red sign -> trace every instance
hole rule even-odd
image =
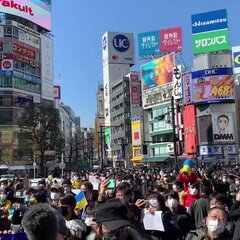
[[[165,53],[170,52],[174,52],[181,51],[182,49],[182,28],[180,27],[175,27],[177,28],[172,28],[168,29],[160,30],[160,52]]]
[[[191,90],[190,86],[191,82],[190,83],[191,78],[190,80],[191,76],[189,72],[187,73],[185,73],[184,76],[184,83],[183,83],[185,86],[183,96],[184,94],[184,103],[190,103],[191,101]]]
[[[54,85],[54,99],[61,99],[61,87],[58,85]]]
[[[137,74],[132,74],[131,72],[130,77],[130,89],[131,99],[131,103],[132,105],[136,105],[140,106],[141,102],[141,87],[139,79],[139,75]]]
[[[196,154],[197,152],[196,135],[197,135],[196,131],[196,127],[195,110],[195,106],[193,105],[189,105],[184,107],[184,113],[183,111],[184,119],[184,137],[185,153],[190,154]]]

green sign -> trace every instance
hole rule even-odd
[[[196,54],[212,52],[229,49],[229,38],[228,29],[224,29],[222,30],[212,31],[203,33],[195,34],[193,36],[193,53]]]
[[[108,126],[105,126],[104,132],[105,134],[105,142],[109,147],[110,143],[111,131],[111,128]]]

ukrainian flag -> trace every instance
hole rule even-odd
[[[75,196],[76,202],[76,208],[80,210],[84,208],[86,206],[87,206],[88,203],[86,199],[83,191],[81,191]]]

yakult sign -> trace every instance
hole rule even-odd
[[[48,30],[51,30],[51,1],[28,0],[27,0],[0,0],[0,12],[6,13],[18,16],[26,19]]]
[[[103,65],[107,63],[116,63],[133,65],[134,63],[134,34],[132,33],[109,32],[106,32],[102,38],[102,43],[103,61]]]

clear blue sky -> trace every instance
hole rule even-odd
[[[228,15],[228,22],[231,46],[240,45],[240,16],[239,12],[240,8],[240,0],[168,0],[164,1],[160,0],[123,0],[119,1],[115,0],[52,0],[52,18],[54,41],[54,64],[55,84],[57,81],[59,73],[63,74],[60,82],[62,89],[62,102],[70,106],[81,119],[81,123],[82,127],[94,127],[94,119],[97,108],[97,100],[96,95],[98,83],[102,81],[102,58],[101,39],[103,34],[107,31],[132,32],[136,33],[147,31],[158,30],[171,27],[182,26],[183,32],[183,54],[184,60],[187,66],[192,66],[191,29],[191,15],[193,14],[226,8]],[[138,70],[142,62],[137,61],[137,63],[133,70]],[[135,55],[137,60],[137,46],[135,45],[136,52]]]

